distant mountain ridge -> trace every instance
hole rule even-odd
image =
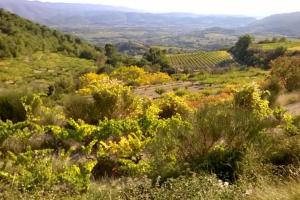
[[[251,17],[218,15],[201,15],[186,13],[161,13],[163,14],[148,13],[137,10],[126,8],[94,4],[58,3],[51,3],[35,1],[21,0],[0,0],[0,8],[3,8],[20,16],[24,17],[33,21],[64,30],[72,30],[72,28],[80,29],[87,27],[160,27],[171,27],[188,30],[199,29],[206,29],[218,27],[221,29],[232,29],[249,33],[258,33],[279,34],[289,36],[300,37],[300,12],[273,15],[259,20]]]
[[[181,27],[192,26],[197,26],[205,28],[215,26],[228,27],[235,27],[244,26],[255,21],[255,18],[248,17],[216,15],[211,16],[209,15],[199,15],[183,13],[171,13],[161,14],[147,13],[131,9],[125,8],[101,5],[81,4],[57,3],[46,3],[37,1],[15,0],[0,0],[0,7],[26,18],[41,23],[52,26],[60,27],[81,26],[177,26]]]
[[[296,12],[292,13],[278,14],[267,17],[252,23],[248,26],[248,30],[250,30],[254,32],[275,33],[285,35],[291,36],[300,37],[300,12]]]

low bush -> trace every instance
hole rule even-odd
[[[271,74],[274,79],[278,80],[281,85],[289,91],[291,91],[296,90],[300,88],[300,57],[298,56],[293,56],[291,57],[281,57],[273,61],[271,65],[272,69]]]
[[[128,67],[123,67],[119,68],[112,73],[111,77],[115,78],[124,82],[128,85],[135,85],[133,86],[140,85],[149,85],[165,83],[171,81],[171,77],[168,74],[159,72],[153,73],[146,72],[143,68],[140,68],[136,66],[132,66]]]
[[[5,120],[10,120],[14,122],[18,122],[26,120],[26,111],[22,104],[22,97],[26,96],[27,95],[23,92],[15,91],[7,91],[5,92],[1,92],[0,97],[0,120],[7,121]]]
[[[161,95],[167,91],[163,88],[156,88],[155,91],[157,94]]]
[[[72,95],[65,98],[64,103],[64,111],[66,115],[67,118],[72,118],[76,120],[81,119],[88,123],[97,123],[99,119],[96,118],[93,113],[93,101],[91,97],[87,96],[76,95]]]
[[[234,105],[240,107],[240,108],[248,110],[258,117],[264,118],[270,115],[271,111],[269,107],[269,101],[264,98],[270,94],[266,91],[262,91],[259,87],[258,85],[254,84],[255,85],[251,85],[247,86],[240,91],[235,94],[234,97]]]
[[[177,96],[174,94],[170,93],[165,95],[164,95],[159,99],[157,100],[157,104],[160,110],[159,117],[163,119],[170,118],[175,115],[178,114],[184,118],[190,117],[189,116],[192,110],[189,107],[186,103],[183,98]]]
[[[80,193],[88,190],[90,181],[91,172],[96,162],[87,162],[83,164],[68,163],[63,157],[54,157],[51,150],[40,150],[38,151],[29,151],[16,155],[12,153],[8,153],[1,161],[0,180],[7,183],[12,187],[22,191],[35,191],[41,189],[48,191],[53,189],[59,191],[63,190],[73,193]]]
[[[88,123],[93,124],[97,124],[99,120],[103,120],[104,118],[113,119],[123,119],[127,118],[136,117],[141,113],[141,105],[142,103],[140,98],[133,94],[130,87],[124,85],[116,80],[112,80],[106,75],[87,74],[80,78],[81,82],[81,89],[79,90],[77,95],[67,98],[65,102],[65,111],[68,117],[75,119],[81,119]]]
[[[270,106],[274,106],[276,101],[277,100],[279,96],[281,91],[282,91],[282,87],[281,87],[279,82],[277,80],[270,78],[272,79],[267,80],[267,81],[263,87],[263,89],[269,91],[270,93],[270,94],[267,99],[269,101],[270,105]]]

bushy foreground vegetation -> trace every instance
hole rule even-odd
[[[251,85],[236,93],[233,99],[192,109],[183,98],[172,94],[167,94],[156,100],[143,99],[133,94],[130,88],[121,82],[107,76],[87,74],[80,78],[80,87],[75,96],[69,98],[63,106],[50,106],[47,98],[40,95],[16,95],[19,104],[6,101],[7,95],[1,96],[1,107],[0,138],[1,148],[0,177],[3,198],[10,198],[10,194],[13,190],[15,197],[20,196],[27,198],[61,198],[65,195],[70,195],[74,198],[101,199],[113,198],[130,199],[161,199],[165,198],[182,199],[233,199],[250,198],[254,189],[264,184],[278,180],[283,176],[285,181],[298,178],[300,162],[299,119],[295,118],[278,108],[271,108],[266,97],[267,93],[261,90],[258,85]],[[108,177],[116,179],[116,189],[108,183],[104,184],[96,182]],[[14,112],[7,112],[2,108],[9,108],[10,105]]]

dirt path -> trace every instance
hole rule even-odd
[[[300,115],[300,102],[296,102],[298,103],[295,103],[284,106],[285,108],[285,110],[286,108],[288,112],[294,115]]]
[[[177,82],[172,82],[164,84],[153,85],[149,86],[142,86],[135,89],[134,92],[139,95],[148,97],[152,99],[158,98],[160,95],[156,93],[156,89],[163,89],[165,93],[170,92],[176,89],[186,89],[191,92],[196,92],[204,88],[210,87],[208,86],[210,85],[197,84],[199,83],[188,81],[179,81]]]

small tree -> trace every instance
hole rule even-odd
[[[173,71],[170,65],[167,57],[166,54],[167,53],[166,50],[162,50],[158,48],[150,48],[149,52],[145,53],[143,57],[144,59],[148,61],[153,65],[160,65],[160,71],[171,73],[173,72]]]
[[[233,55],[238,61],[242,63],[247,64],[247,60],[249,60],[250,55],[248,50],[252,42],[252,37],[249,35],[243,35],[245,36],[241,36],[233,48],[230,50]]]

